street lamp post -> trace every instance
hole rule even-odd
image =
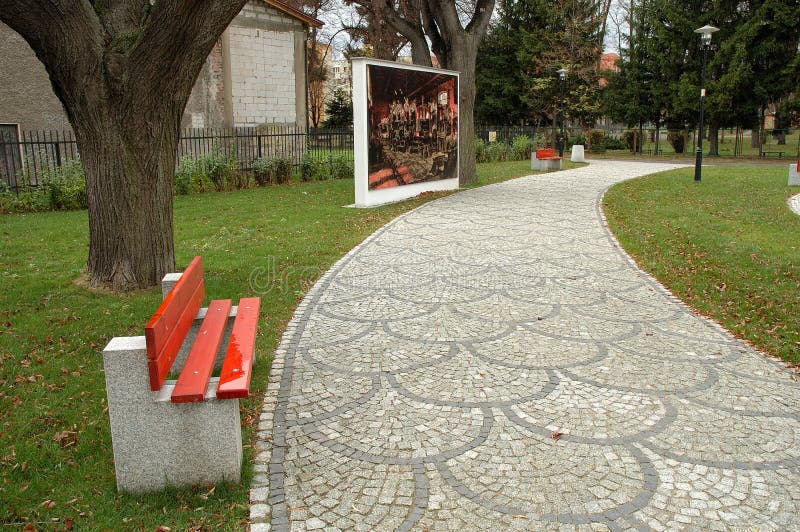
[[[564,109],[565,89],[566,75],[569,70],[562,68],[557,71],[559,75],[560,83],[560,102],[561,128],[558,145],[559,153],[559,157],[563,157],[565,138],[565,128]]]
[[[705,88],[705,79],[707,56],[711,41],[712,34],[720,29],[709,25],[696,29],[695,32],[701,34],[701,45],[703,52],[701,78],[700,107],[698,139],[696,151],[695,173],[694,178],[695,182],[701,182],[702,151],[702,147],[704,122],[704,105],[706,89]]]

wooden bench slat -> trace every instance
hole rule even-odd
[[[156,391],[160,389],[177,355],[184,338],[191,326],[195,316],[200,308],[205,297],[203,275],[202,259],[198,256],[191,262],[173,288],[164,299],[145,327],[145,333],[151,390]]]
[[[221,372],[216,397],[221,399],[244,398],[248,396],[254,353],[255,340],[260,304],[260,298],[242,298],[239,303],[224,363]]]
[[[175,403],[198,402],[203,402],[218,350],[223,338],[226,324],[232,305],[231,300],[215,300],[209,304],[206,316],[202,323],[174,389],[170,400]]]

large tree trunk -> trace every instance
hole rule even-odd
[[[164,120],[145,129],[124,128],[108,117],[109,112],[99,111],[97,123],[88,125],[82,119],[73,122],[86,174],[89,215],[89,231],[90,241],[87,265],[91,286],[121,290],[156,285],[164,274],[175,270],[172,209],[175,154],[179,130],[165,112]]]
[[[121,291],[156,285],[164,274],[174,269],[172,209],[174,168],[180,120],[191,89],[212,47],[246,0],[221,0],[198,2],[134,2],[123,0],[107,0],[94,4],[69,0],[0,0],[0,19],[26,39],[48,72],[55,94],[60,99],[73,127],[85,170],[89,208],[89,253],[87,268],[90,285]]]
[[[452,52],[449,56],[450,62],[446,67],[460,72],[459,85],[459,184],[463,186],[473,184],[477,180],[476,166],[474,113],[476,89],[475,78],[475,71],[478,43],[472,42],[481,38],[463,32],[458,38],[452,41],[451,46]]]

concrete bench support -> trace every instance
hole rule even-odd
[[[531,156],[531,170],[537,171],[558,170],[562,169],[562,158],[541,159],[537,159],[534,151]]]
[[[170,400],[175,384],[175,380],[165,380],[160,390],[151,392],[145,336],[114,337],[104,349],[103,356],[117,485],[119,491],[130,492],[157,491],[169,486],[200,485],[224,481],[239,482],[242,462],[242,443],[238,399],[217,400],[216,395],[219,378],[211,379],[203,402],[187,403],[174,403]],[[204,317],[206,309],[201,309],[197,315],[193,329],[187,336],[172,369],[176,375],[183,366],[188,348],[192,344],[200,318]],[[217,354],[218,364],[224,357],[232,322],[238,308],[234,307],[229,313],[228,330]],[[168,283],[174,279],[165,280],[164,292],[169,291]]]
[[[789,166],[788,181],[788,186],[800,186],[800,158],[798,158],[798,164],[793,164]]]

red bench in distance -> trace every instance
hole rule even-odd
[[[539,149],[534,152],[531,157],[531,169],[539,171],[557,169],[561,169],[562,165],[562,157],[556,156],[554,148],[542,148],[544,149]]]

